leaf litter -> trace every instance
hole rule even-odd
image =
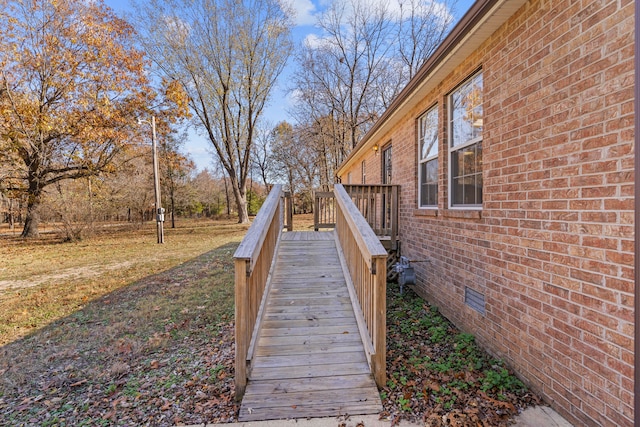
[[[237,244],[228,244],[168,271],[148,277],[87,304],[83,309],[55,322],[32,334],[0,348],[0,425],[30,426],[135,425],[167,426],[211,422],[229,422],[237,419],[238,405],[234,398],[233,268],[231,256]]]

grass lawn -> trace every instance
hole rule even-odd
[[[248,227],[229,221],[179,221],[176,229],[165,228],[165,245],[156,244],[155,223],[149,223],[142,229],[118,228],[108,228],[92,238],[72,243],[62,243],[55,234],[45,234],[42,239],[34,241],[0,235],[0,257],[3,261],[0,271],[0,345],[13,341],[81,308],[89,302],[141,279],[166,270],[228,243],[240,241]]]
[[[166,229],[166,244],[156,244],[154,223],[139,230],[111,229],[106,233],[75,243],[58,243],[51,234],[37,242],[3,236],[0,251],[4,261],[1,272],[0,309],[0,425],[173,425],[180,422],[228,421],[235,417],[233,398],[233,253],[248,227],[228,221],[179,222],[177,230]]]

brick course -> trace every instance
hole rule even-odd
[[[474,333],[484,347],[507,362],[532,387],[575,425],[633,426],[634,183],[633,179],[634,107],[634,5],[632,1],[531,0],[424,98],[385,135],[376,141],[381,147],[389,141],[393,143],[393,184],[401,184],[400,227],[403,254],[412,259],[431,259],[431,264],[415,263],[419,293],[439,307],[443,314],[464,330]],[[448,210],[447,95],[481,66],[484,80],[483,187],[484,204],[481,212]],[[437,103],[440,123],[438,212],[417,209],[417,117]],[[381,156],[365,149],[352,168],[352,182],[359,182],[361,159],[367,159],[367,183],[380,183]],[[486,295],[486,315],[479,314],[464,304],[465,286]]]

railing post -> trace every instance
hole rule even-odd
[[[284,192],[284,202],[285,200],[284,206],[284,212],[286,213],[285,220],[286,220],[285,225],[287,231],[293,231],[293,202],[291,192]]]
[[[384,387],[386,383],[386,258],[375,258],[376,269],[375,282],[373,293],[374,324],[372,336],[375,353],[372,357],[372,368],[374,379],[378,387]]]
[[[320,206],[319,199],[317,195],[318,194],[314,194],[314,231],[319,231],[319,208]]]
[[[240,401],[244,394],[247,381],[247,370],[246,359],[248,348],[247,340],[249,325],[249,290],[247,272],[249,261],[242,259],[235,259],[235,339],[236,343],[235,354],[235,382],[236,386],[235,395],[236,400]]]
[[[393,251],[398,249],[398,239],[399,217],[399,193],[398,188],[400,187],[394,185],[391,189],[391,242]]]

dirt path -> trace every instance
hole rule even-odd
[[[29,279],[17,280],[0,280],[0,293],[4,291],[30,288],[50,282],[85,279],[98,276],[112,271],[129,267],[133,265],[133,261],[125,261],[117,263],[105,265],[101,264],[96,264],[79,267],[73,267],[59,270],[53,273],[43,274],[31,276]]]

